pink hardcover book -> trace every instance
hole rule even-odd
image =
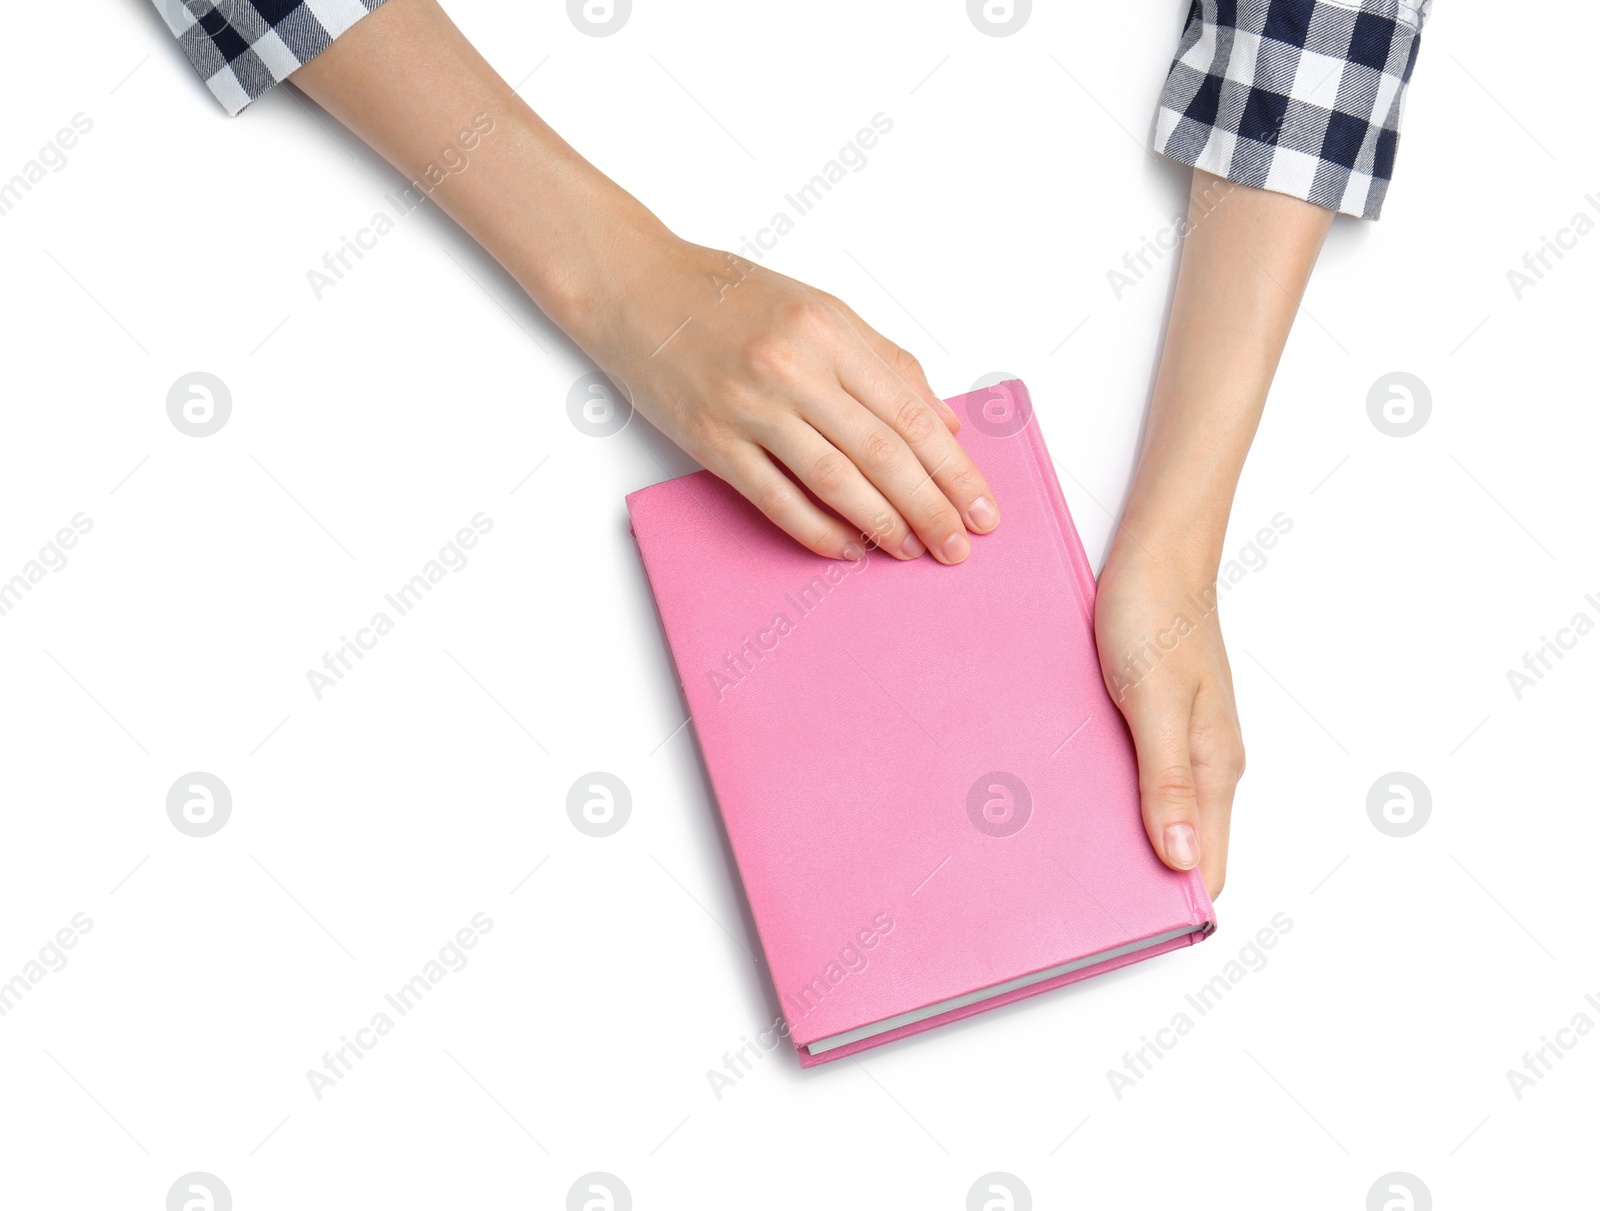
[[[705,471],[655,485],[627,497],[632,525],[789,1032],[803,1066],[818,1064],[1194,943],[1216,927],[1213,908],[1198,872],[1174,873],[1156,859],[1142,827],[1132,740],[1101,679],[1093,630],[1094,580],[1021,381],[1011,381],[949,401],[964,423],[958,437],[995,488],[1004,518],[959,567],[942,566],[929,556],[905,563],[875,551],[853,565],[802,550],[726,484]]]

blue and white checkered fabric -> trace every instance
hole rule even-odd
[[[1194,0],[1156,114],[1155,147],[1160,153],[1233,181],[1299,197],[1325,208],[1368,218],[1378,218],[1393,168],[1405,95],[1432,0]],[[230,115],[237,113],[326,47],[384,0],[153,0],[195,68]]]
[[[1366,218],[1378,218],[1393,169],[1403,106],[1431,0],[1194,0],[1158,109],[1154,145],[1160,153],[1238,183],[1296,196],[1325,208]]]
[[[384,0],[152,0],[191,62],[228,114],[234,115],[327,47],[333,41]]]

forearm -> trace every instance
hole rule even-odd
[[[538,305],[582,343],[584,316],[596,305],[595,288],[630,251],[630,243],[671,238],[644,206],[586,161],[531,110],[482,57],[433,0],[390,0],[290,77],[294,84],[408,177],[507,269]]]
[[[957,417],[933,391],[915,358],[871,327],[843,301],[766,268],[678,238],[635,199],[587,162],[522,102],[432,0],[388,0],[290,77],[304,92],[397,167],[505,267],[540,308],[567,332],[646,420],[744,495],[774,523],[817,555],[853,561],[871,544],[905,560],[931,553],[943,563],[959,563],[971,550],[967,532],[988,533],[1000,522],[994,494],[953,434]]]
[[[1301,298],[1333,215],[1298,198],[1237,185],[1198,169],[1193,172],[1189,218],[1172,309],[1138,466],[1123,523],[1124,536],[1195,574],[1208,577],[1215,574],[1237,482]]]

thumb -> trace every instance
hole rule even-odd
[[[1158,856],[1170,868],[1184,871],[1196,868],[1202,860],[1196,782],[1191,760],[1189,740],[1191,704],[1156,704],[1146,696],[1136,696],[1126,712],[1137,750],[1142,813],[1147,835]]]

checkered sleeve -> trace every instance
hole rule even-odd
[[[229,115],[233,115],[318,54],[384,0],[152,0],[191,63]]]
[[[1327,209],[1375,220],[1379,216],[1393,168],[1404,101],[1431,0],[1194,0],[1158,106],[1154,146],[1159,153],[1238,183],[1299,197]]]

